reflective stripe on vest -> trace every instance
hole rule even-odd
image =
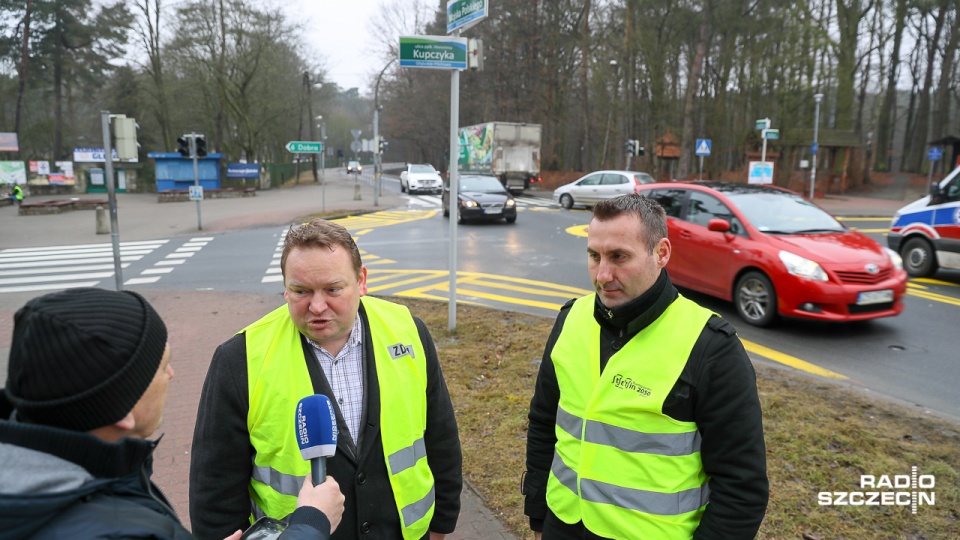
[[[593,317],[594,295],[579,299],[570,309],[552,353],[561,397],[557,415],[557,445],[547,489],[548,506],[565,523],[583,522],[592,533],[611,538],[690,538],[710,497],[700,458],[701,438],[694,423],[676,421],[661,413],[663,402],[679,378],[692,349],[711,313],[680,296],[662,315],[611,357],[601,375],[599,368],[599,326]]]
[[[251,443],[255,450],[250,488],[253,517],[268,516],[282,518],[294,510],[299,489],[310,470],[309,462],[302,459],[296,438],[293,412],[299,399],[314,392],[303,356],[299,333],[291,321],[287,306],[282,306],[244,329],[248,355],[247,363],[250,404],[247,420]],[[370,327],[381,400],[391,406],[381,408],[380,418],[381,440],[397,511],[402,521],[404,539],[420,538],[427,532],[434,507],[433,477],[426,460],[423,437],[426,427],[426,367],[425,356],[416,326],[406,307],[365,296],[362,300]]]
[[[426,357],[415,322],[406,307],[365,296],[364,303],[374,342],[373,347],[380,390],[380,407],[381,435],[386,465],[403,527],[404,540],[418,539],[427,534],[435,507],[434,479],[427,460],[423,437],[426,429],[427,415],[426,394],[427,388]]]

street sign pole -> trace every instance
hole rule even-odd
[[[765,159],[767,144],[767,140],[766,133],[767,129],[765,129],[761,131],[762,141],[762,149],[761,162],[765,162],[767,160]]]
[[[703,164],[703,157],[701,154],[699,157],[699,180],[701,181],[703,180],[702,176]]]
[[[459,201],[459,176],[458,169],[459,147],[459,69],[451,69],[450,131],[449,191],[448,201],[449,205],[449,276],[448,331],[453,332],[456,328],[456,308],[457,296],[456,291],[457,269],[457,228]],[[460,31],[456,30],[453,35],[456,39],[460,37]]]
[[[190,150],[193,161],[194,183],[196,189],[199,185],[198,160],[196,144],[197,134],[192,131],[190,138]],[[196,203],[198,226],[198,230],[202,230],[201,211],[201,200],[197,198]]]
[[[112,150],[110,132],[110,112],[102,109],[101,113],[102,127],[102,133],[104,141],[104,156],[107,191],[110,214],[111,234],[114,262],[115,284],[117,291],[123,291],[123,283],[117,214],[117,207],[114,183],[114,173],[112,159]]]
[[[932,173],[937,161],[942,157],[942,151],[937,147],[932,147],[928,152],[928,157],[931,162],[928,169],[928,187],[932,187]]]

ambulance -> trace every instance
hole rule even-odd
[[[919,277],[930,276],[940,269],[960,270],[960,166],[939,182],[931,185],[930,194],[898,210],[892,219],[888,238],[888,246],[902,255],[904,268],[910,276]]]

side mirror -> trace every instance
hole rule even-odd
[[[726,233],[731,230],[731,226],[729,221],[723,219],[716,218],[710,219],[707,226],[708,230],[718,232]]]
[[[944,202],[944,196],[942,191],[939,186],[939,182],[932,182],[929,187],[929,191],[930,199],[929,204],[932,205],[940,204]]]

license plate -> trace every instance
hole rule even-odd
[[[859,293],[857,299],[857,305],[865,305],[889,302],[893,301],[894,294],[892,290],[881,290],[877,291],[868,291]]]
[[[485,210],[484,208],[484,213],[489,214],[498,214],[502,213],[502,208],[486,208]]]

